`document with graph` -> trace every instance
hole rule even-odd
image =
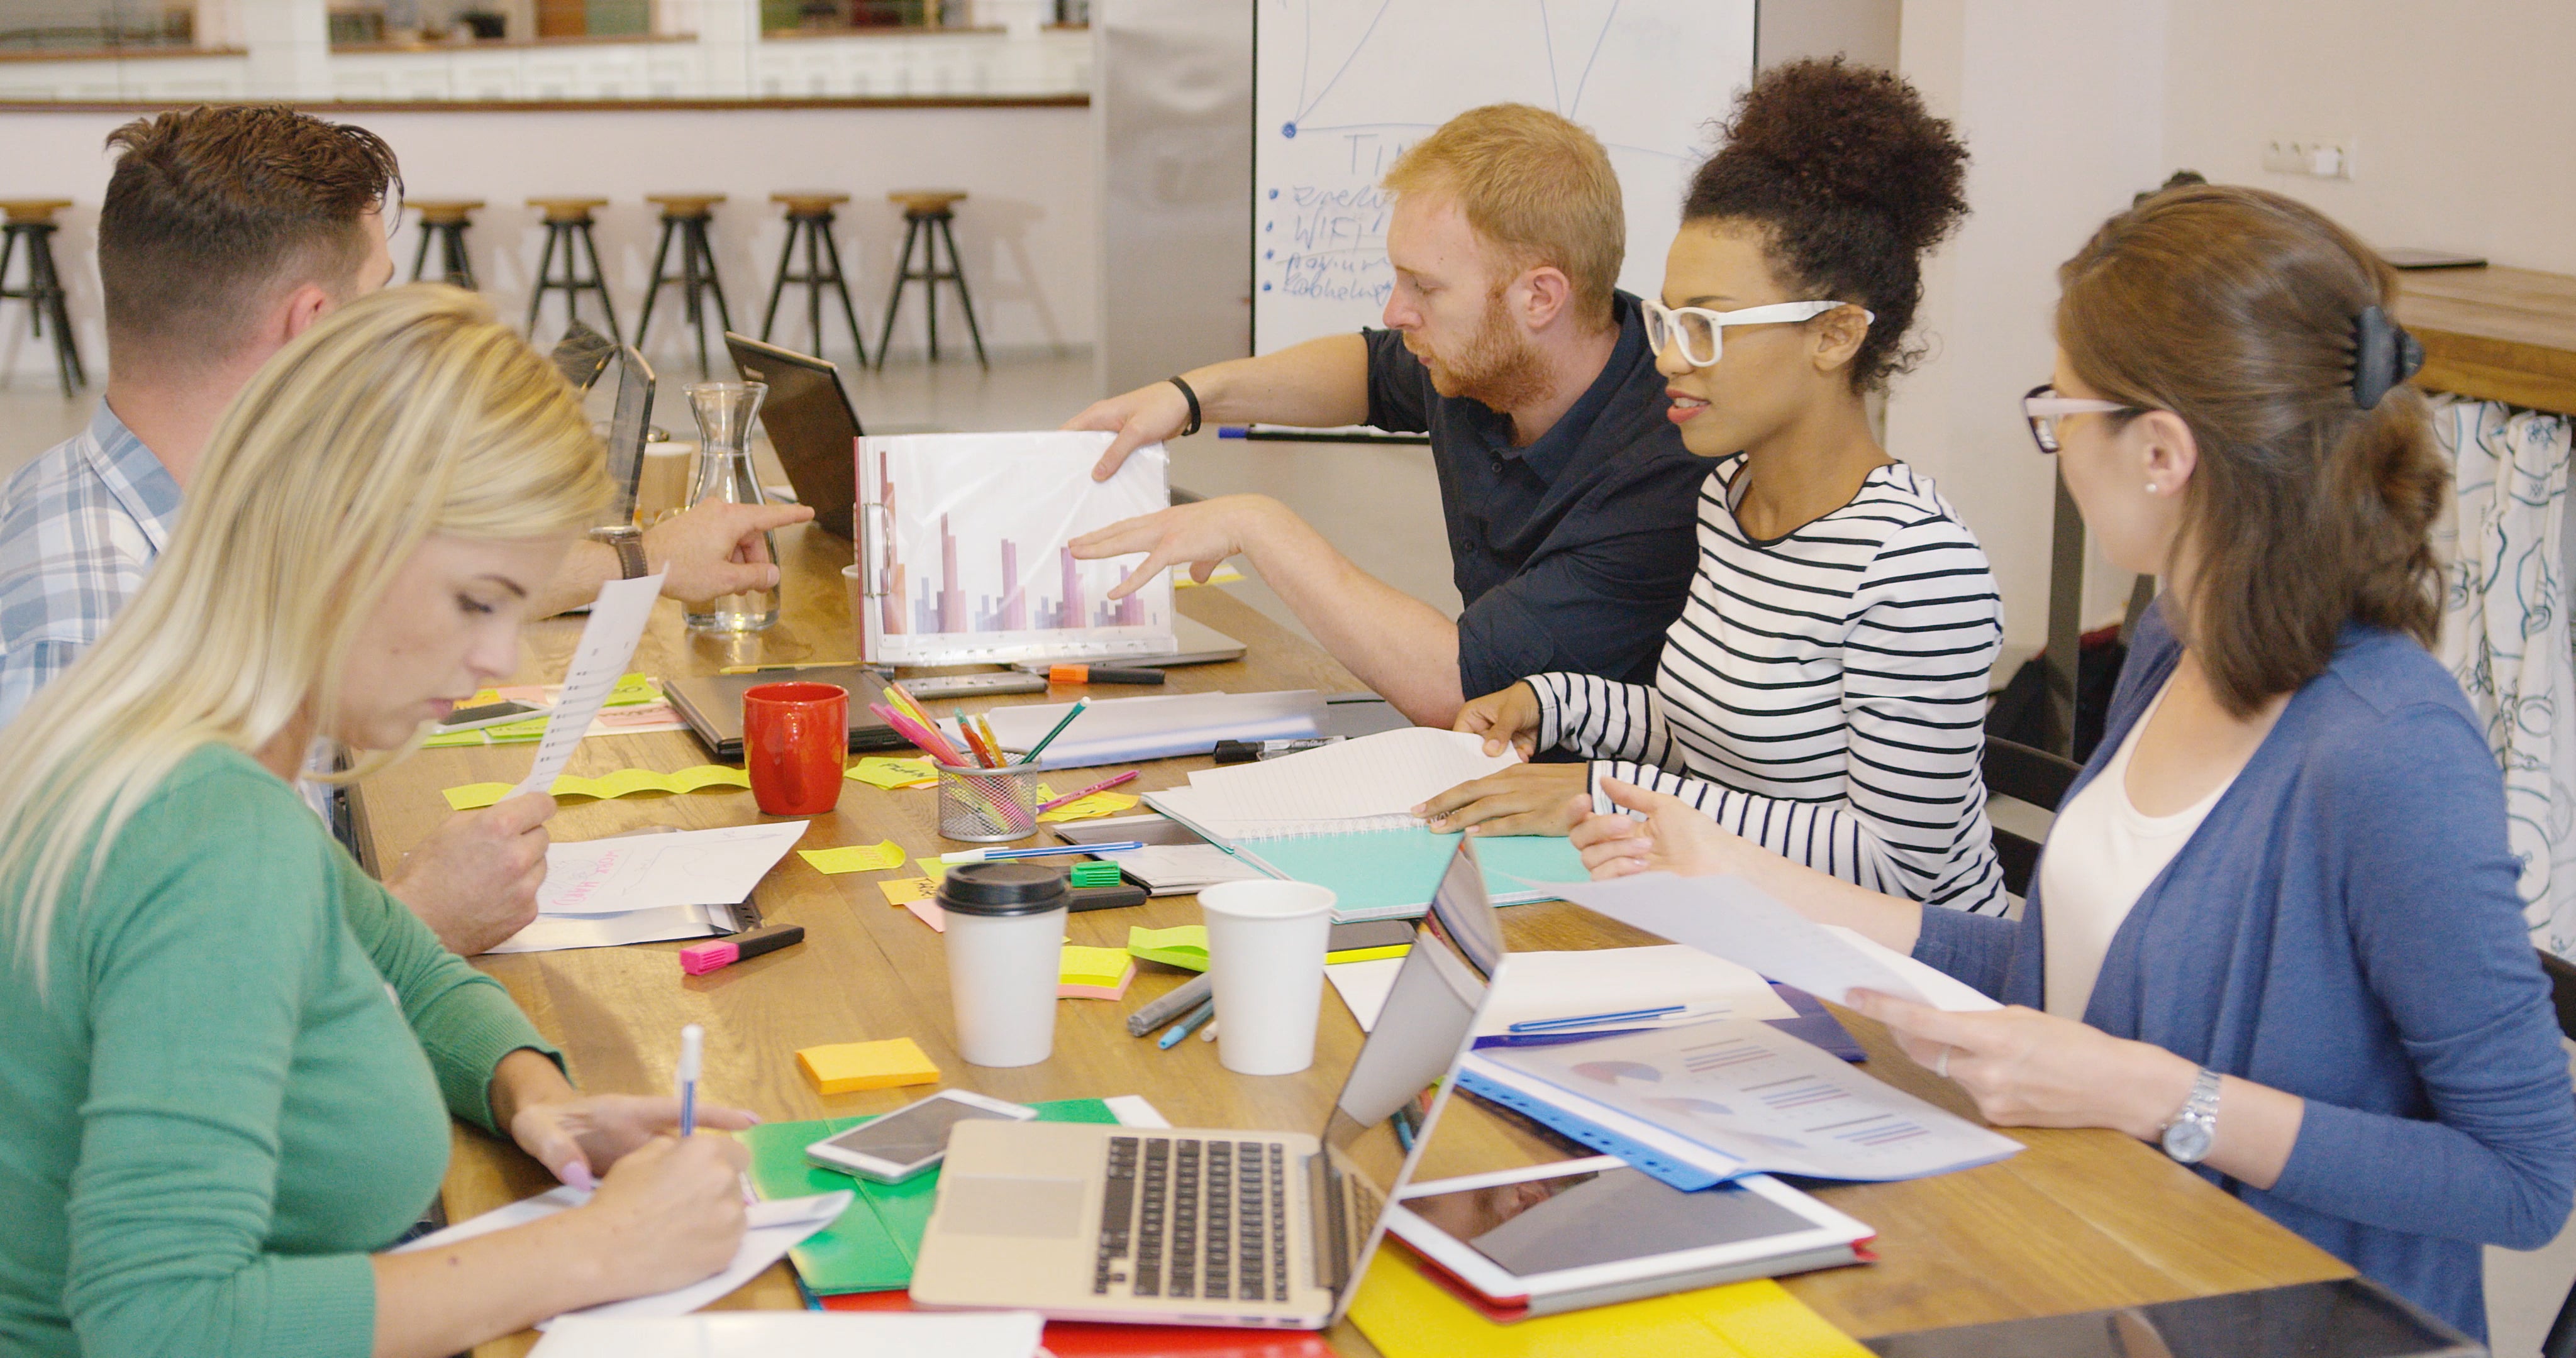
[[[861,656],[865,663],[903,665],[1007,663],[1028,659],[1166,654],[1174,650],[1172,585],[1164,573],[1121,599],[1108,598],[1143,557],[1077,561],[1067,545],[1079,535],[1168,507],[1168,457],[1160,443],[1141,447],[1104,483],[1090,473],[1113,436],[1102,432],[1052,431],[864,437],[858,440],[858,564],[862,579]]]
[[[1546,1122],[1568,1117],[1719,1179],[1759,1171],[1844,1180],[1879,1181],[1924,1177],[2001,1160],[2023,1148],[2019,1143],[1894,1088],[1808,1043],[1758,1020],[1730,1019],[1557,1046],[1479,1049],[1462,1070],[1462,1087],[1527,1111],[1523,1099],[1546,1105]]]

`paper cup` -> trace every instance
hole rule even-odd
[[[1221,1062],[1227,1070],[1250,1075],[1283,1075],[1304,1071],[1313,1060],[1334,891],[1318,885],[1261,879],[1217,884],[1198,893],[1207,928]]]
[[[1039,1063],[1051,1056],[1069,891],[1063,870],[1023,861],[954,865],[946,873],[937,897],[946,917],[943,943],[948,963],[959,1052],[968,1063],[988,1067],[1018,1067]]]
[[[649,526],[686,505],[698,447],[695,442],[675,442],[647,443],[638,480],[636,517],[639,526]]]

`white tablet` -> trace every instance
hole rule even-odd
[[[1413,1185],[1390,1215],[1388,1230],[1496,1309],[1542,1315],[1715,1285],[1857,1262],[1875,1230],[1766,1175],[1754,1174],[1697,1193],[1677,1190],[1607,1155]]]

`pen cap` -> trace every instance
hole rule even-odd
[[[1005,917],[1037,914],[1064,908],[1070,894],[1064,869],[1020,860],[956,865],[947,869],[938,892],[938,901],[948,913],[988,917]]]

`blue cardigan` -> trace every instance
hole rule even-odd
[[[2298,690],[2240,775],[2113,935],[2084,1021],[2308,1101],[2286,1169],[2269,1191],[2202,1170],[2228,1192],[2473,1336],[2486,1335],[2480,1244],[2534,1249],[2556,1236],[2576,1191],[2576,1106],[2546,981],[2525,930],[2498,769],[2456,681],[2418,644],[2401,634],[2349,624],[2330,668]],[[2005,1002],[2043,1008],[2044,910],[2035,886],[2021,921],[1927,909],[1914,955]],[[2142,617],[2098,747],[2068,799],[2101,772],[2183,653],[2157,606]]]

